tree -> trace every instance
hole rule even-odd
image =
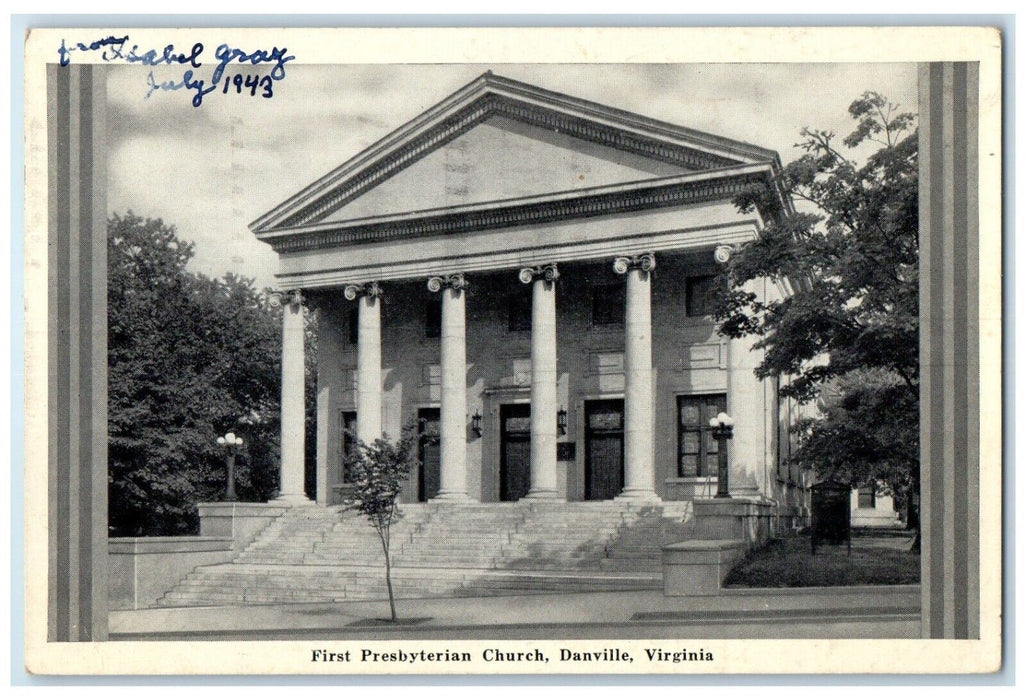
[[[249,280],[230,274],[217,281],[187,270],[194,245],[178,239],[174,227],[129,213],[108,219],[109,522],[114,535],[168,535],[195,532],[198,522],[195,503],[221,499],[225,485],[225,456],[215,443],[216,437],[232,430],[243,435],[246,442],[238,461],[237,490],[243,500],[266,500],[277,488],[280,379],[280,318]]]
[[[767,223],[759,238],[741,246],[721,270],[722,290],[716,309],[722,333],[730,337],[758,336],[755,346],[766,351],[755,372],[760,378],[781,377],[780,393],[804,403],[820,398],[821,416],[802,421],[795,427],[800,443],[793,460],[823,476],[836,476],[860,485],[883,480],[899,495],[918,492],[918,137],[913,113],[902,112],[878,93],[866,92],[848,107],[856,129],[838,144],[834,133],[805,128],[801,133],[804,155],[782,168],[772,184],[748,188],[735,201],[742,213],[758,209]],[[747,281],[770,277],[793,291],[782,300],[765,301],[742,289]]]
[[[380,539],[385,561],[385,572],[392,622],[397,620],[391,573],[390,541],[391,527],[401,516],[397,501],[404,481],[420,462],[416,455],[417,436],[413,428],[408,426],[399,440],[391,440],[386,435],[369,445],[359,440],[345,460],[346,471],[353,490],[344,502],[345,508],[357,510],[366,517]]]

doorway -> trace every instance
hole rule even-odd
[[[500,453],[500,501],[516,501],[527,495],[530,485],[530,404],[505,404],[500,406],[500,438],[501,442]]]
[[[624,401],[619,399],[589,401],[585,402],[585,500],[609,500],[619,495],[624,485]]]
[[[418,412],[418,456],[421,464],[418,481],[418,500],[424,502],[436,497],[440,489],[440,408],[420,408]]]

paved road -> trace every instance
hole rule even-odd
[[[644,591],[398,600],[399,615],[407,622],[398,626],[378,621],[389,613],[387,601],[366,601],[347,603],[188,608],[112,612],[110,619],[112,640],[166,639],[247,640],[348,639],[506,639],[615,638],[619,639],[694,638],[746,639],[751,638],[918,638],[919,634],[919,586],[885,586],[775,591],[735,591],[716,597],[664,597],[660,591]]]

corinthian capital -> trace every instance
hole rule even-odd
[[[653,253],[644,253],[639,255],[618,257],[614,260],[613,269],[618,274],[625,274],[632,269],[639,269],[647,273],[656,268],[656,261]]]
[[[559,278],[559,271],[556,263],[549,264],[535,267],[526,267],[521,269],[519,275],[520,281],[525,284],[530,284],[535,278],[539,278],[543,279],[547,282],[553,282]]]
[[[453,273],[455,274],[436,276],[429,278],[427,285],[430,292],[439,292],[445,288],[450,288],[457,291],[466,289],[469,285],[463,273]]]
[[[375,281],[364,284],[355,284],[347,285],[344,290],[344,295],[347,300],[352,301],[364,296],[371,298],[379,298],[382,293],[381,286]]]

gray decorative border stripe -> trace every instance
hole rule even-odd
[[[980,635],[979,390],[979,212],[976,194],[979,187],[977,165],[979,63],[932,63],[920,65],[920,423],[922,551],[922,631],[925,638],[978,639]]]
[[[53,63],[47,67],[47,123],[49,175],[48,190],[48,269],[50,293],[48,297],[48,474],[48,642],[105,641],[108,633],[107,454],[107,357],[106,114],[106,74],[103,67],[80,65],[61,67]]]

